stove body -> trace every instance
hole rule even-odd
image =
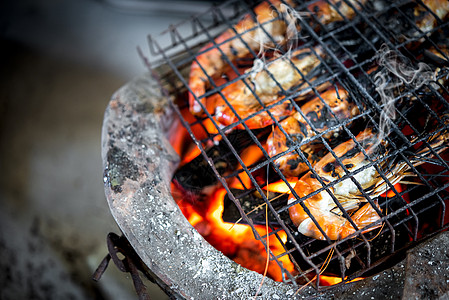
[[[102,135],[102,151],[106,197],[112,214],[121,230],[143,262],[148,268],[147,273],[174,299],[199,299],[203,298],[244,299],[254,296],[262,279],[262,275],[243,268],[223,255],[204,240],[196,230],[188,223],[171,195],[170,188],[170,180],[179,158],[171,149],[164,133],[164,118],[170,115],[172,110],[160,92],[156,81],[148,74],[130,82],[115,93],[106,111]],[[449,234],[442,233],[434,239],[411,251],[406,260],[398,262],[395,266],[361,281],[344,285],[330,291],[319,292],[309,286],[295,296],[297,289],[292,286],[266,279],[259,295],[264,299],[302,298],[307,297],[327,299],[331,297],[349,299],[368,299],[380,297],[384,299],[409,299],[412,295],[423,299],[430,295],[444,296],[448,294],[447,281],[449,277]]]
[[[233,20],[248,12],[249,6],[232,1],[210,11],[209,18],[191,20],[192,34],[180,34],[180,25],[167,31],[172,37],[172,44],[163,49],[153,40],[149,40],[153,55],[162,57],[156,72],[151,68],[150,74],[137,78],[121,89],[114,95],[106,112],[102,138],[102,152],[105,171],[106,195],[113,215],[126,237],[158,283],[173,297],[188,298],[247,298],[255,295],[262,280],[262,276],[237,265],[207,243],[185,219],[171,195],[170,183],[180,160],[167,140],[178,117],[187,129],[201,121],[187,122],[173,102],[173,94],[181,95],[188,85],[184,79],[199,47],[191,47],[200,38],[210,40]],[[294,275],[284,270],[284,282],[276,282],[266,278],[258,295],[268,299],[303,297],[338,297],[353,298],[382,296],[394,299],[415,296],[443,295],[448,291],[444,284],[448,275],[447,252],[447,233],[441,233],[447,229],[446,205],[448,201],[447,181],[434,188],[436,179],[446,176],[447,164],[445,168],[429,179],[421,171],[413,170],[423,181],[428,190],[422,191],[414,186],[403,191],[395,191],[395,199],[404,203],[383,217],[385,237],[380,239],[381,247],[359,232],[359,240],[330,241],[320,248],[314,247],[318,242],[311,240],[297,240],[292,228],[279,217],[289,206],[273,207],[265,196],[261,197],[279,223],[272,227],[274,238],[279,227],[286,231],[291,244],[284,254],[290,256],[297,250],[308,266],[303,273]],[[340,41],[346,30],[358,35],[364,47],[375,51],[382,42],[396,50],[411,54],[407,47],[422,41],[437,46],[428,32],[420,32],[409,40],[394,36],[394,24],[380,24],[377,13],[362,9],[355,18],[336,28],[321,25],[320,35],[308,22],[301,20],[306,31],[328,54],[330,61],[323,61],[329,72],[322,81],[332,80],[350,86],[355,94],[363,97],[370,104],[363,114],[372,121],[383,109],[367,91],[353,73],[359,68],[367,76],[366,66],[374,59],[360,59],[354,53],[351,43]],[[367,274],[371,277],[362,281],[331,288],[319,286],[299,288],[297,282],[303,277],[310,280],[310,274],[318,273],[324,262],[323,258],[332,248],[336,251],[333,261],[345,281]],[[439,208],[437,229],[422,234],[422,217],[433,207]],[[375,9],[393,11],[407,22],[407,28],[416,29],[401,7],[413,1],[402,1]],[[251,174],[274,162],[267,156],[265,161],[244,168],[254,184],[253,190],[261,192],[263,188]],[[349,267],[345,267],[345,260],[352,252],[361,250],[366,254],[354,257],[361,267],[346,278]],[[442,91],[435,92],[435,87],[429,86],[447,109],[448,89],[442,84]],[[247,216],[248,212],[242,208],[239,196],[227,189],[233,203]],[[429,276],[421,280],[418,271],[426,263],[436,268],[427,269]],[[448,32],[448,24],[439,22],[430,31],[435,34],[439,31]],[[217,131],[226,140],[226,131],[238,125],[244,125],[245,119]],[[353,63],[345,65],[335,53],[344,53]],[[227,178],[214,169],[214,173],[226,188]],[[404,251],[421,242],[425,244],[412,250],[404,261]],[[409,203],[402,199],[405,194],[420,194]],[[204,140],[197,140],[193,132],[189,131],[195,143],[204,146]],[[316,139],[331,148],[321,134],[317,134]],[[417,98],[421,95],[415,88],[408,93]],[[369,29],[360,34],[360,21]],[[366,37],[366,32],[376,37],[375,42]],[[380,248],[384,254],[370,258]],[[399,243],[404,236],[413,242]],[[429,107],[423,106],[427,113],[435,115]],[[445,165],[444,159],[437,155],[441,165]],[[396,155],[401,155],[401,148],[396,148]],[[247,223],[252,224],[255,219],[247,218]],[[288,96],[281,101],[294,101]],[[319,85],[308,82],[314,89]],[[262,243],[265,237],[256,236]],[[346,78],[344,82],[340,81],[341,76]],[[420,0],[417,5],[425,6]],[[277,261],[276,256],[272,254],[272,259]],[[308,2],[299,6],[307,7]],[[231,151],[238,157],[237,151]],[[275,172],[282,173],[275,167]]]

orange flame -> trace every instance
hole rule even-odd
[[[323,286],[329,286],[338,284],[342,282],[343,281],[341,277],[333,276],[320,275],[320,285]],[[345,283],[350,283],[358,281],[365,279],[364,277],[358,277],[354,279],[347,282]]]
[[[256,162],[260,160],[263,156],[261,149],[256,145],[251,145],[242,152],[240,156],[242,160],[247,167]],[[241,189],[253,187],[251,181],[246,171],[239,174],[240,181],[236,178],[228,185],[232,188]],[[238,171],[243,168],[240,164],[237,168]]]
[[[291,193],[291,190],[283,180],[281,180],[276,182],[268,184],[264,189],[269,191],[271,192],[275,192],[283,194],[288,193],[288,194]],[[288,178],[287,181],[290,185],[292,187],[294,187],[297,181],[297,179],[293,178]]]
[[[385,193],[381,194],[380,197],[384,197],[391,198],[395,196],[396,196],[396,194],[393,190],[392,188]],[[402,192],[403,190],[403,188],[401,184],[400,183],[396,183],[394,186],[394,187],[398,194]]]
[[[190,203],[183,202],[179,205],[183,213],[188,220],[207,241],[216,248],[235,261],[248,269],[263,273],[266,260],[266,252],[264,246],[260,241],[256,240],[250,226],[241,224],[236,224],[224,222],[222,218],[222,214],[224,207],[224,198],[227,191],[223,188],[217,188],[215,192],[211,195],[208,207],[203,211],[196,210]],[[269,248],[275,256],[279,255],[285,251],[281,243],[287,242],[287,236],[285,232],[279,230],[278,235],[281,241],[276,238],[270,238]],[[282,281],[282,271],[275,261],[269,261],[268,276],[278,281]],[[286,254],[278,259],[289,272],[294,273],[294,265]],[[265,236],[267,233],[265,226],[256,225],[255,227],[260,236]],[[173,184],[171,188],[176,188]]]

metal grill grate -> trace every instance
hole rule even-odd
[[[240,71],[251,66],[254,58],[260,57],[256,51],[250,48],[242,36],[255,29],[251,28],[239,33],[233,27],[246,13],[255,17],[253,9],[257,4],[238,1],[229,1],[170,29],[165,34],[171,35],[171,43],[163,48],[155,39],[149,38],[153,66],[157,64],[161,84],[176,101],[173,107],[195,144],[201,151],[201,160],[207,162],[212,174],[226,190],[228,199],[241,216],[243,222],[250,225],[256,238],[266,246],[266,236],[261,236],[254,226],[265,222],[265,209],[254,210],[256,205],[244,206],[243,202],[263,203],[268,210],[269,237],[281,243],[285,251],[277,255],[270,251],[270,258],[279,265],[286,283],[304,284],[316,276],[315,287],[325,289],[320,283],[321,269],[342,278],[343,282],[375,272],[405,250],[449,227],[449,215],[445,206],[449,203],[448,156],[429,142],[430,137],[449,131],[445,114],[449,113],[448,68],[448,53],[444,47],[449,31],[449,23],[439,17],[427,6],[431,1],[372,1],[360,2],[344,0],[340,1],[299,1],[293,5],[295,10],[302,13],[295,23],[301,28],[293,47],[310,50],[310,55],[319,60],[319,70],[312,76],[301,71],[290,61],[292,67],[300,76],[302,84],[285,90],[274,74],[266,72],[280,90],[277,101],[265,103],[246,80],[251,74]],[[403,56],[414,66],[423,61],[431,65],[436,72],[436,79],[418,87],[405,83],[391,101],[395,107],[396,119],[387,121],[391,127],[385,139],[388,143],[388,151],[382,155],[369,153],[356,135],[367,126],[380,130],[379,120],[386,105],[380,102],[373,74],[379,70],[375,55],[382,45]],[[196,102],[215,95],[237,118],[229,125],[221,125],[202,103],[203,117],[187,118],[185,112],[188,105],[188,94],[192,93],[187,79],[190,66],[195,60],[204,71],[197,56],[208,51],[221,51],[221,58],[230,67],[229,76],[220,82],[208,76],[210,87],[204,95],[195,96]],[[304,201],[324,191],[328,193],[344,216],[357,230],[353,235],[335,241],[328,237],[315,215],[305,206]],[[365,228],[359,228],[332,191],[335,186],[348,179],[354,184],[361,195],[380,217],[376,224],[384,224],[380,229],[365,232]],[[301,198],[297,193],[293,185],[274,161],[290,153],[296,153],[307,166],[308,170],[321,184],[320,188]],[[319,175],[300,148],[313,143],[322,145],[320,150],[331,154],[344,171],[344,176],[328,182]],[[300,113],[314,135],[301,141],[294,140],[282,123],[287,116],[279,118],[273,115],[274,108],[284,105]],[[243,81],[260,108],[249,114],[240,116],[239,112],[227,98],[224,90],[238,81]],[[338,95],[345,90],[358,108],[359,113],[344,119],[338,118],[324,98],[322,86],[326,83]],[[329,112],[333,123],[325,130],[321,130],[302,112],[301,107],[306,101],[294,101],[306,91],[307,100],[316,97]],[[288,215],[289,208],[300,204],[323,236],[324,240],[309,238],[298,233]],[[392,192],[393,196],[371,197],[355,177],[373,166]],[[347,140],[353,140],[358,150],[363,153],[368,163],[360,168],[352,171],[342,161],[334,150],[336,145]],[[232,60],[219,48],[230,41],[215,42],[214,37],[228,28],[236,34],[229,39],[238,39],[248,47],[248,55],[244,58]],[[385,163],[400,161],[408,166],[415,184],[403,184],[401,191],[388,178],[388,169],[380,167]],[[271,156],[264,147],[267,135],[277,127],[289,145],[288,149]],[[286,196],[275,201],[268,196],[265,187],[275,181],[282,181],[296,200],[287,204]],[[247,165],[241,156],[243,139],[257,146],[263,159]],[[323,22],[314,9],[315,2],[331,6],[341,19],[337,22]],[[417,16],[412,13],[417,9],[436,21],[431,27],[424,30],[417,25]],[[261,129],[250,129],[247,122],[267,113],[271,124]],[[411,158],[418,147],[427,149],[428,156],[419,158],[427,163],[417,167]],[[285,55],[289,47],[279,43],[265,30],[278,54]],[[296,268],[295,272],[289,272],[279,260],[287,255]],[[217,144],[217,135],[224,150],[217,156],[211,156],[210,148]],[[236,190],[228,185],[231,180],[238,180],[244,189]],[[350,17],[343,12],[341,1],[356,13]],[[224,172],[217,167],[218,161],[235,167]],[[199,49],[203,42],[213,42],[210,49]],[[340,131],[337,141],[328,138],[329,134]],[[280,231],[286,232],[287,241],[280,238]],[[283,15],[269,22],[284,19]],[[430,54],[429,48],[440,57]],[[247,175],[250,185],[244,180]]]

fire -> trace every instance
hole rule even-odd
[[[263,153],[257,145],[251,145],[244,150],[240,156],[245,165],[248,166],[258,161],[263,157]],[[241,189],[247,188],[252,186],[251,180],[246,172],[243,172],[239,174],[240,181],[236,178],[231,182],[229,186],[232,188]],[[242,169],[242,165],[238,165],[237,170],[238,170]]]
[[[291,193],[291,190],[283,180],[280,180],[280,181],[268,184],[264,189],[269,191],[272,192],[283,193],[281,194],[289,193],[287,194]],[[286,181],[291,185],[289,186],[294,187],[296,183],[297,179],[291,178],[290,180],[290,178]]]
[[[188,150],[186,156],[185,154],[180,164],[181,165],[183,165],[191,161],[199,155],[201,154],[201,152],[199,148],[195,145]]]
[[[169,132],[169,137],[168,139],[173,148],[182,159],[181,164],[182,165],[190,161],[200,154],[200,149],[193,143],[186,143],[185,141],[189,139],[189,132],[181,125],[179,121],[175,121],[171,126]],[[217,129],[211,120],[207,119],[200,124],[198,123],[191,126],[191,129],[193,133],[198,140],[204,139],[211,135],[217,134],[218,130]],[[181,110],[183,118],[188,122],[195,122],[195,118],[189,112],[188,107]],[[214,141],[218,141],[222,138],[218,135],[214,137]]]
[[[338,284],[342,282],[343,281],[341,277],[332,276],[320,275],[320,285],[323,286],[329,286]],[[362,280],[365,278],[363,277],[358,277],[354,279],[347,282],[345,283],[350,283]]]
[[[222,220],[223,205],[226,192],[225,188],[217,188],[211,195],[208,203],[200,203],[194,205],[181,199],[177,199],[180,208],[187,219],[195,228],[210,244],[241,265],[246,268],[262,273],[264,272],[266,261],[266,252],[265,248],[261,242],[255,239],[250,226],[242,224],[227,223]],[[269,247],[273,254],[277,256],[286,251],[280,242],[273,234],[269,238]],[[278,281],[282,281],[282,274],[281,270],[275,261],[269,261],[268,276]],[[294,273],[294,266],[287,255],[277,258],[289,272]],[[265,236],[267,233],[265,226],[256,225],[255,227],[260,236]],[[287,240],[287,236],[285,232],[279,230],[278,235],[284,244]],[[175,185],[172,185],[172,193],[176,195],[180,194],[176,189]]]
[[[391,198],[397,195],[396,194],[392,189],[390,189],[385,193],[381,194],[380,197],[384,197]],[[396,190],[398,194],[402,192],[403,190],[402,184],[398,183],[394,185],[394,189]]]

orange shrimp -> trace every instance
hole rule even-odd
[[[288,90],[294,86],[298,86],[304,83],[302,76],[306,76],[311,73],[320,63],[320,59],[315,55],[323,54],[318,48],[314,49],[315,54],[308,48],[294,50],[291,54],[289,58],[283,57],[269,62],[264,70],[254,73],[249,72],[249,76],[226,87],[222,91],[223,96],[235,110],[242,119],[262,109],[262,103],[265,105],[271,105],[283,98],[279,95],[282,90]],[[213,101],[215,108],[215,113],[217,121],[224,125],[229,125],[237,121],[238,119],[228,105],[224,104],[220,95],[214,95],[213,97],[209,97],[207,101]],[[245,122],[252,129],[264,127],[272,124],[273,120],[265,111]],[[288,115],[291,111],[289,102],[285,102],[284,104],[276,105],[270,111],[276,119]],[[319,90],[328,85],[324,84],[319,87]],[[299,97],[295,100],[300,100]]]
[[[380,227],[381,223],[372,225],[383,217],[379,214],[381,210],[375,201],[376,210],[369,202],[358,208],[360,203],[368,201],[350,178],[345,179],[312,196],[308,195],[324,187],[310,170],[296,182],[294,189],[300,199],[308,197],[297,204],[289,208],[289,214],[294,225],[298,227],[298,231],[305,235],[316,239],[325,240],[324,236],[309,216],[313,216],[327,237],[332,240],[342,239],[356,232],[356,230],[338,207],[331,195],[331,193],[348,213],[355,213],[350,217],[356,226],[366,232]],[[341,165],[330,152],[314,165],[314,169],[323,182],[327,184],[342,177],[346,174],[342,166],[354,173],[351,177],[357,181],[365,192],[372,198],[376,198],[389,189],[390,185],[381,177],[373,165],[368,166],[369,162],[361,150],[357,148],[356,143],[352,139],[337,146],[333,151],[342,163]],[[398,183],[405,177],[409,175],[410,165],[404,161],[400,161],[391,165],[390,161],[383,160],[377,163],[391,185]],[[444,116],[446,129],[440,131],[430,137],[428,142],[436,153],[440,153],[448,148],[449,134],[447,127],[449,123],[448,114]],[[366,129],[356,136],[356,139],[369,155],[379,150],[378,136],[370,129]],[[429,157],[434,154],[428,148],[423,147],[408,158],[414,167],[424,163],[423,157]],[[289,199],[289,204],[297,202],[293,195]],[[309,214],[305,211],[302,205],[308,208]],[[387,142],[382,142],[383,146],[388,147]],[[368,224],[372,227],[365,228]]]
[[[308,209],[323,230],[327,237],[332,240],[336,240],[341,239],[355,232],[355,229],[348,220],[343,217],[341,212],[328,192],[324,190],[319,193],[304,200],[303,203]],[[294,225],[298,227],[298,231],[307,236],[322,240],[326,240],[308,214],[299,203],[289,208],[290,217]],[[337,156],[348,169],[357,169],[364,166],[365,157],[361,151],[357,149],[355,143],[352,139],[339,145],[333,150]],[[330,182],[336,177],[344,174],[343,168],[338,163],[332,154],[330,152],[315,164],[314,168],[319,176],[326,183]],[[322,188],[322,185],[312,172],[310,171],[301,177],[295,185],[294,189],[300,198],[306,197],[313,192]],[[343,181],[329,188],[336,198],[339,194],[343,195],[358,189],[352,182]],[[369,128],[359,134],[356,138],[359,143],[363,145],[368,149],[375,143],[376,136]],[[354,176],[359,182],[363,186],[372,180],[373,174],[371,167],[357,174],[364,174],[361,176]],[[353,211],[357,208],[360,201],[356,199],[352,201],[350,199],[341,203],[345,210],[349,211]],[[358,227],[358,222],[365,222],[362,214],[357,220],[353,220]],[[293,197],[290,197],[289,204],[297,200]],[[367,214],[373,219],[372,213]],[[340,185],[344,182],[347,186]],[[364,208],[368,212],[370,212],[368,208]]]
[[[330,89],[321,94],[321,98],[317,97],[301,106],[301,111],[313,125],[318,132],[322,132],[335,125],[339,124],[341,120],[353,117],[359,113],[358,107],[352,102],[347,92],[339,86],[338,91],[335,89]],[[268,153],[271,157],[288,150],[296,143],[300,143],[306,139],[310,138],[316,134],[309,124],[298,111],[297,112],[279,123],[293,141],[293,144],[288,143],[286,135],[277,127],[267,139]],[[290,177],[296,177],[308,169],[306,164],[295,150],[276,159],[274,162],[285,176]],[[308,143],[303,145],[300,149],[307,159],[313,164],[322,158],[323,146],[321,143]],[[337,129],[326,134],[324,138],[336,137],[339,130]],[[330,110],[324,104],[328,105]]]
[[[193,115],[198,115],[202,113],[202,106],[194,99],[202,96],[205,92],[209,84],[208,77],[215,78],[220,77],[228,67],[225,56],[231,61],[245,56],[249,54],[251,50],[258,50],[261,46],[272,47],[276,46],[270,38],[271,35],[275,43],[283,44],[286,40],[286,35],[287,26],[284,20],[278,19],[279,16],[277,12],[283,12],[286,8],[280,0],[272,0],[263,2],[255,7],[256,21],[250,15],[246,15],[234,28],[229,29],[215,39],[214,43],[208,43],[201,49],[199,54],[191,66],[189,84],[191,91],[189,98],[190,109]],[[204,104],[205,99],[203,97],[200,101]],[[218,48],[213,45],[218,44]],[[249,46],[248,48],[245,43]]]
[[[283,117],[289,115],[291,112],[291,103],[288,101],[278,104],[270,108],[269,110],[273,117],[273,118],[266,111],[262,111],[262,106],[247,106],[239,104],[234,104],[233,108],[237,111],[238,115],[243,119],[253,115],[252,117],[244,122],[248,127],[250,129],[257,129],[265,127],[274,123],[273,119],[279,120]],[[216,112],[215,117],[220,124],[227,126],[235,123],[239,120],[228,106],[220,106],[216,108]],[[244,129],[244,125],[240,124],[235,127],[239,129]]]
[[[209,78],[215,79],[221,76],[229,67],[226,58],[230,61],[247,56],[252,49],[258,51],[270,47],[282,46],[292,38],[292,26],[298,33],[301,29],[296,23],[296,13],[290,6],[291,2],[286,0],[287,6],[281,0],[268,0],[255,7],[256,21],[248,14],[233,28],[229,29],[215,39],[213,43],[209,43],[204,46],[192,64],[189,79],[189,87],[191,91],[189,98],[190,112],[195,115],[200,115],[204,112],[201,104],[206,107],[206,100],[203,96],[210,83]],[[325,1],[319,0],[308,5],[308,9],[324,24],[343,20],[343,16],[351,19],[355,13],[344,1],[338,0]],[[260,88],[272,95],[276,94],[276,88],[271,79],[266,75],[259,75],[268,79],[269,85],[259,85]],[[349,2],[358,9],[367,0],[350,0]],[[286,18],[279,18],[282,14]],[[340,14],[335,8],[339,8]]]

